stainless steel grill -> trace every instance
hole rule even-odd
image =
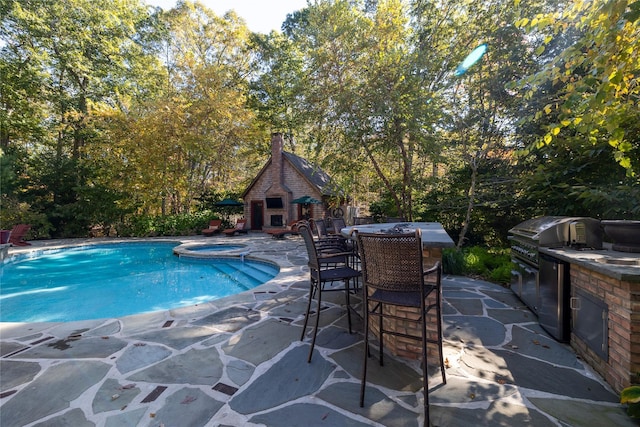
[[[602,249],[602,231],[599,221],[592,218],[574,217],[544,216],[522,222],[510,230],[511,252],[513,268],[512,273],[511,288],[519,297],[538,317],[540,325],[559,341],[569,340],[569,264],[540,253],[540,247],[554,248],[571,247],[575,249]]]
[[[599,221],[593,218],[577,217],[544,216],[525,221],[509,230],[510,235],[512,256],[535,266],[539,263],[539,257],[538,248],[543,247],[553,248],[570,247],[578,249],[602,249],[602,230]]]

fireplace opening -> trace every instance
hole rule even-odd
[[[270,225],[274,227],[281,227],[284,225],[283,222],[283,215],[271,215],[271,218]]]
[[[267,197],[266,199],[266,203],[267,209],[282,209],[283,207],[283,202],[281,197]]]

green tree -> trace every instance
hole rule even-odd
[[[103,127],[107,132],[93,157],[98,158],[108,157],[113,163],[112,170],[120,171],[117,176],[109,174],[113,186],[123,192],[130,191],[139,212],[162,215],[188,213],[197,207],[197,201],[210,192],[236,188],[246,178],[236,173],[235,166],[241,162],[243,144],[251,133],[253,114],[246,104],[252,52],[247,26],[232,12],[221,18],[200,3],[182,2],[161,16],[164,25],[162,51],[166,73],[164,83],[154,96],[143,102],[131,102],[123,112],[107,108],[103,110]]]
[[[92,109],[102,104],[121,105],[124,98],[144,95],[148,90],[148,75],[143,70],[153,70],[153,64],[158,62],[152,52],[144,49],[149,38],[147,30],[155,23],[142,3],[119,1],[62,0],[54,2],[32,2],[14,1],[4,2],[2,6],[2,46],[1,51],[3,83],[2,147],[8,149],[13,146],[26,148],[20,152],[32,158],[32,162],[17,158],[17,164],[51,168],[50,173],[40,170],[26,170],[24,187],[31,191],[48,189],[47,202],[44,197],[29,197],[33,201],[43,202],[31,208],[49,215],[51,222],[62,227],[81,217],[90,217],[89,211],[101,212],[103,206],[91,203],[82,203],[79,194],[82,188],[90,185],[90,174],[84,162],[88,160],[87,149],[96,135],[92,120]],[[56,185],[60,179],[69,185]],[[39,158],[52,160],[45,163],[39,162]],[[38,182],[37,179],[52,179],[48,182]],[[66,204],[73,204],[75,208],[67,209]],[[78,215],[79,210],[87,215]]]
[[[599,147],[604,140],[611,148],[613,157],[631,176],[638,176],[640,153],[639,109],[640,87],[638,80],[638,70],[640,66],[640,30],[638,24],[640,16],[640,0],[615,0],[597,1],[575,0],[565,4],[552,13],[544,13],[522,17],[517,23],[520,27],[527,28],[540,43],[536,52],[542,55],[549,44],[564,32],[574,31],[581,36],[575,42],[545,64],[542,70],[524,79],[521,84],[530,98],[548,82],[561,86],[556,99],[546,105],[539,111],[538,116],[554,114],[558,121],[549,124],[544,135],[537,142],[538,147],[555,142],[562,144],[566,134],[577,135]]]
[[[256,111],[257,118],[266,135],[276,132],[282,132],[293,149],[294,136],[299,130],[304,129],[303,109],[300,103],[301,98],[299,94],[303,92],[302,81],[303,58],[294,41],[275,31],[268,35],[257,34],[253,35],[256,52],[255,62],[251,66],[258,71],[251,84],[251,104]]]
[[[409,128],[413,104],[417,98],[415,80],[411,74],[412,60],[407,13],[401,1],[390,0],[368,4],[366,8],[357,2],[339,1],[318,2],[293,18],[299,21],[286,26],[305,59],[303,89],[304,107],[308,125],[303,141],[308,153],[317,157],[324,166],[341,176],[343,186],[356,194],[378,193],[382,190],[393,202],[397,215],[411,217],[411,190],[415,178],[413,165],[419,150]]]
[[[467,71],[455,72],[456,67],[448,64],[449,70],[435,70],[434,78],[440,78],[434,85],[433,102],[442,113],[434,123],[443,132],[439,132],[441,154],[445,160],[448,175],[457,176],[463,180],[454,184],[447,175],[443,181],[457,189],[462,182],[468,185],[461,195],[466,201],[466,208],[462,211],[452,212],[460,221],[457,247],[462,247],[474,222],[481,224],[493,223],[487,220],[488,208],[501,209],[500,216],[504,213],[510,199],[493,190],[514,182],[513,178],[504,172],[510,170],[511,152],[517,138],[515,131],[516,119],[521,110],[522,97],[506,89],[504,84],[534,69],[535,64],[530,55],[525,32],[513,27],[517,11],[504,7],[503,1],[487,1],[479,5],[474,2],[460,1],[455,6],[455,13],[449,11],[453,20],[443,32],[458,41],[459,52],[450,56],[442,56],[442,61],[456,65],[462,62],[465,56],[481,43],[487,44],[487,54]],[[421,34],[422,39],[451,40],[442,36],[440,27],[430,27],[428,34]],[[538,2],[530,2],[526,5],[530,10],[541,7]],[[488,236],[492,235],[486,226],[482,231]],[[432,60],[436,53],[424,52]],[[441,56],[447,48],[440,44]]]
[[[129,2],[100,0],[63,0],[54,2],[29,2],[11,1],[7,14],[3,16],[5,46],[3,52],[27,63],[34,62],[36,73],[44,87],[42,95],[47,106],[47,116],[58,156],[69,154],[75,158],[80,158],[82,149],[92,134],[88,127],[89,111],[92,104],[103,102],[118,102],[117,94],[133,87],[126,80],[132,77],[131,70],[133,60],[141,61],[143,52],[136,38],[139,27],[148,22],[147,10],[141,5]]]

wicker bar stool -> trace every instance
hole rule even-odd
[[[309,227],[306,223],[299,226],[298,229],[304,240],[308,255],[308,264],[310,271],[310,291],[301,338],[301,342],[304,339],[310,314],[312,299],[317,298],[316,316],[311,345],[307,362],[311,362],[318,329],[322,300],[322,293],[330,291],[340,291],[345,293],[349,333],[352,332],[350,293],[357,288],[357,278],[361,276],[361,272],[350,267],[348,258],[352,256],[352,252],[319,252]],[[334,282],[343,282],[345,286],[333,287]],[[349,286],[353,280],[353,289]],[[328,283],[331,287],[325,287]]]
[[[429,424],[428,376],[427,343],[434,343],[438,345],[439,358],[442,380],[446,385],[445,367],[443,359],[441,313],[441,265],[439,261],[432,267],[425,270],[423,266],[423,255],[420,229],[410,234],[385,234],[357,233],[357,240],[362,268],[364,311],[364,359],[360,398],[360,406],[363,407],[366,384],[367,364],[369,353],[369,337],[370,317],[378,317],[379,349],[379,362],[383,366],[383,346],[385,334],[414,339],[421,342],[422,358],[425,426]],[[419,309],[420,317],[414,321],[419,323],[421,335],[417,336],[397,331],[385,326],[383,318],[406,322],[413,320],[385,312],[385,306],[401,306]],[[427,314],[435,309],[437,322],[437,339],[428,339],[427,334]],[[427,299],[431,294],[435,294],[435,303],[427,304]],[[425,277],[435,275],[435,281],[425,281]]]

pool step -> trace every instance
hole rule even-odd
[[[259,267],[260,264],[253,264],[255,263],[246,264],[238,260],[229,260],[229,262],[217,262],[213,264],[217,270],[221,271],[230,277],[240,285],[248,289],[250,289],[274,277],[273,273],[267,273],[269,266]]]
[[[277,267],[272,266],[272,265],[254,260],[244,260],[234,257],[203,258],[193,257],[182,258],[182,262],[193,263],[199,263],[207,265],[215,272],[224,275],[228,278],[233,280],[238,286],[246,290],[251,289],[273,278],[278,271]]]

